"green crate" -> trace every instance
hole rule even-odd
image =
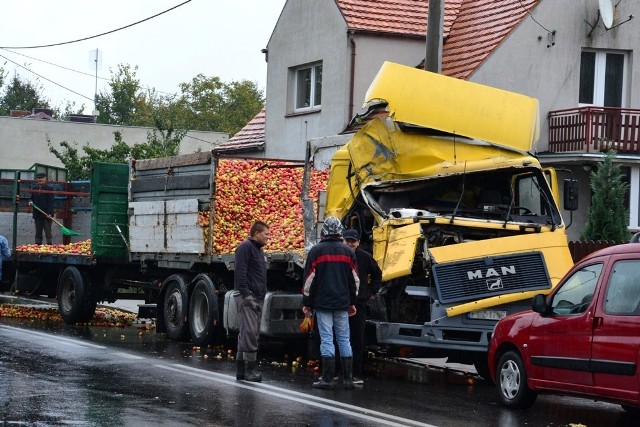
[[[125,240],[128,241],[128,209],[127,211],[129,169],[127,164],[105,163],[95,162],[92,167],[91,188],[92,220],[91,225],[92,250],[97,259],[107,259],[112,261],[125,260],[129,258]],[[121,229],[121,236],[116,225]]]

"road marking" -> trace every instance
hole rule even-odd
[[[5,329],[13,332],[19,334],[30,336],[30,337],[34,335],[51,341],[60,342],[61,344],[73,347],[79,347],[99,349],[104,349],[107,347],[98,345],[75,339],[58,336],[52,336],[51,334],[43,333],[27,329],[13,327],[4,325],[0,325],[0,329]]]
[[[120,358],[136,360],[144,359],[144,357],[122,352],[113,352],[112,355],[122,357]]]
[[[433,425],[424,423],[414,420],[404,418],[333,400],[291,390],[267,384],[259,383],[249,383],[235,380],[233,376],[213,372],[190,367],[178,364],[167,365],[155,364],[156,367],[210,380],[229,385],[293,401],[310,406],[320,408],[377,423],[395,427],[404,426],[436,427]]]

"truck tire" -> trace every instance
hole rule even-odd
[[[165,289],[162,307],[163,320],[167,335],[170,339],[177,340],[182,340],[187,336],[188,330],[187,320],[188,312],[188,296],[185,277],[179,274],[175,274],[170,276],[164,281],[163,286]]]
[[[521,356],[514,351],[509,351],[501,356],[497,366],[496,377],[500,400],[504,406],[512,408],[525,409],[531,406],[535,401],[537,397],[537,393],[529,389],[527,382],[527,374]]]
[[[219,319],[218,302],[215,285],[210,277],[205,274],[199,274],[193,279],[189,307],[189,325],[192,341],[197,345],[206,345],[210,343],[213,337],[216,325]]]
[[[91,289],[90,283],[85,275],[75,267],[71,266],[65,268],[59,279],[57,290],[59,312],[65,323],[70,324],[80,323],[89,321],[94,315],[97,302]]]

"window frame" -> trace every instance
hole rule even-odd
[[[320,61],[315,62],[295,67],[292,69],[293,75],[293,113],[299,113],[320,110],[322,105],[322,74],[323,62]],[[309,106],[299,106],[300,96],[299,90],[302,86],[300,80],[300,73],[305,70],[309,70],[310,74],[310,83],[308,88],[309,92]]]
[[[606,82],[606,71],[607,55],[610,54],[623,55],[622,78],[620,100],[620,108],[628,108],[627,95],[627,88],[629,68],[629,52],[620,50],[583,48],[580,54],[579,85],[578,96],[578,107],[595,106],[604,106]],[[582,84],[583,75],[582,62],[582,55],[585,53],[595,53],[593,76],[593,84],[592,88],[593,92],[592,103],[587,103],[580,102],[580,91]]]

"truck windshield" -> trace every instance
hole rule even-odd
[[[444,177],[389,182],[372,184],[363,189],[363,193],[368,202],[383,215],[393,217],[414,216],[418,211],[421,216],[450,216],[489,220],[530,223],[553,226],[562,222],[547,182],[539,169],[510,169],[470,173]]]

